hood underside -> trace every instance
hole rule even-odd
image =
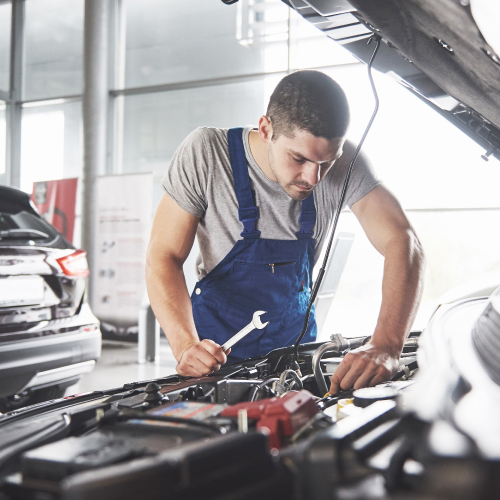
[[[477,0],[475,9],[471,10],[470,0],[350,0],[283,0],[328,36],[341,44],[361,61],[367,62],[373,50],[372,46],[367,44],[367,39],[374,34],[379,35],[384,41],[374,63],[375,69],[390,74],[466,133],[486,150],[485,157],[492,155],[500,160],[500,59],[484,37],[477,24],[473,15],[481,14],[482,0]],[[500,8],[493,8],[499,15],[497,27],[500,23]]]

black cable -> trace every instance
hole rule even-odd
[[[250,402],[253,402],[259,390],[273,382],[279,382],[279,378],[274,377],[276,378],[269,378],[265,380],[259,384],[253,387],[252,392],[249,399]]]
[[[413,361],[407,365],[403,365],[403,369],[399,370],[391,379],[391,381],[397,381],[401,379],[403,377],[409,375],[410,372],[415,370],[418,369],[418,363],[417,361]]]
[[[210,424],[205,422],[192,419],[188,419],[177,417],[162,415],[155,415],[139,413],[128,413],[119,416],[118,420],[150,420],[164,422],[176,423],[194,426],[198,427],[215,432],[219,434],[222,434],[221,428]]]
[[[322,266],[313,287],[305,317],[303,329],[296,341],[294,348],[294,361],[298,368],[298,349],[300,342],[306,333],[311,310],[315,300],[325,273],[338,221],[344,202],[350,177],[356,160],[367,135],[373,123],[379,108],[379,98],[374,83],[372,73],[372,65],[380,45],[381,39],[378,35],[373,35],[368,42],[375,41],[376,45],[368,64],[368,76],[375,100],[375,107],[369,122],[358,145],[350,163],[344,182],[340,198],[332,225],[331,232]]]

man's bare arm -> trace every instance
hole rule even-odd
[[[398,369],[398,360],[405,340],[411,328],[420,303],[423,288],[424,254],[419,241],[397,199],[383,186],[378,186],[359,201],[352,206],[352,210],[360,222],[371,243],[385,258],[382,288],[382,304],[376,327],[370,342],[346,355],[333,376],[330,391],[333,395],[341,389],[358,388],[375,385],[391,378]]]
[[[177,371],[182,376],[200,376],[219,369],[221,364],[227,361],[226,355],[220,346],[214,342],[206,339],[200,342],[194,322],[190,297],[187,288],[183,271],[183,265],[191,250],[194,240],[199,219],[180,208],[168,195],[164,194],[155,213],[150,241],[148,246],[146,268],[146,282],[151,305],[156,317],[166,334],[175,357],[178,362]]]

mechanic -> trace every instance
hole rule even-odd
[[[165,192],[156,210],[147,256],[146,281],[152,308],[167,337],[178,364],[177,371],[182,376],[199,376],[213,372],[226,362],[266,354],[273,349],[294,344],[301,331],[312,284],[312,268],[319,255],[340,196],[345,176],[355,148],[345,137],[349,119],[349,108],[344,92],[334,80],[319,71],[297,71],[283,78],[272,94],[266,114],[260,118],[257,129],[250,127],[229,130],[207,127],[197,129],[186,138],[174,155],[162,183]],[[366,157],[360,155],[355,163],[345,201],[359,221],[372,244],[385,258],[380,315],[370,342],[346,355],[333,376],[330,391],[374,385],[388,379],[397,371],[399,356],[421,299],[424,259],[418,239],[396,198],[376,178]],[[258,310],[268,311],[261,319],[271,323],[263,330],[254,330],[225,354],[221,345],[251,321],[253,313]],[[200,249],[196,265],[199,280],[190,299],[183,272],[183,264],[190,252],[196,234]],[[316,324],[312,313],[303,342],[315,341]]]

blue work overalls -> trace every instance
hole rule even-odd
[[[242,359],[266,354],[274,349],[294,344],[302,330],[312,285],[312,272],[314,263],[315,243],[312,230],[316,220],[316,212],[313,193],[303,201],[300,217],[301,228],[295,240],[262,239],[256,225],[259,215],[251,188],[242,135],[242,127],[228,130],[229,151],[239,209],[239,219],[243,224],[242,237],[220,263],[197,284],[191,297],[196,328],[201,340],[207,338],[221,345],[252,321],[254,312],[260,310],[268,312],[261,317],[262,322],[270,322],[266,329],[254,330],[232,347],[228,362],[235,362]],[[306,334],[301,342],[315,341],[317,330],[313,306]]]

